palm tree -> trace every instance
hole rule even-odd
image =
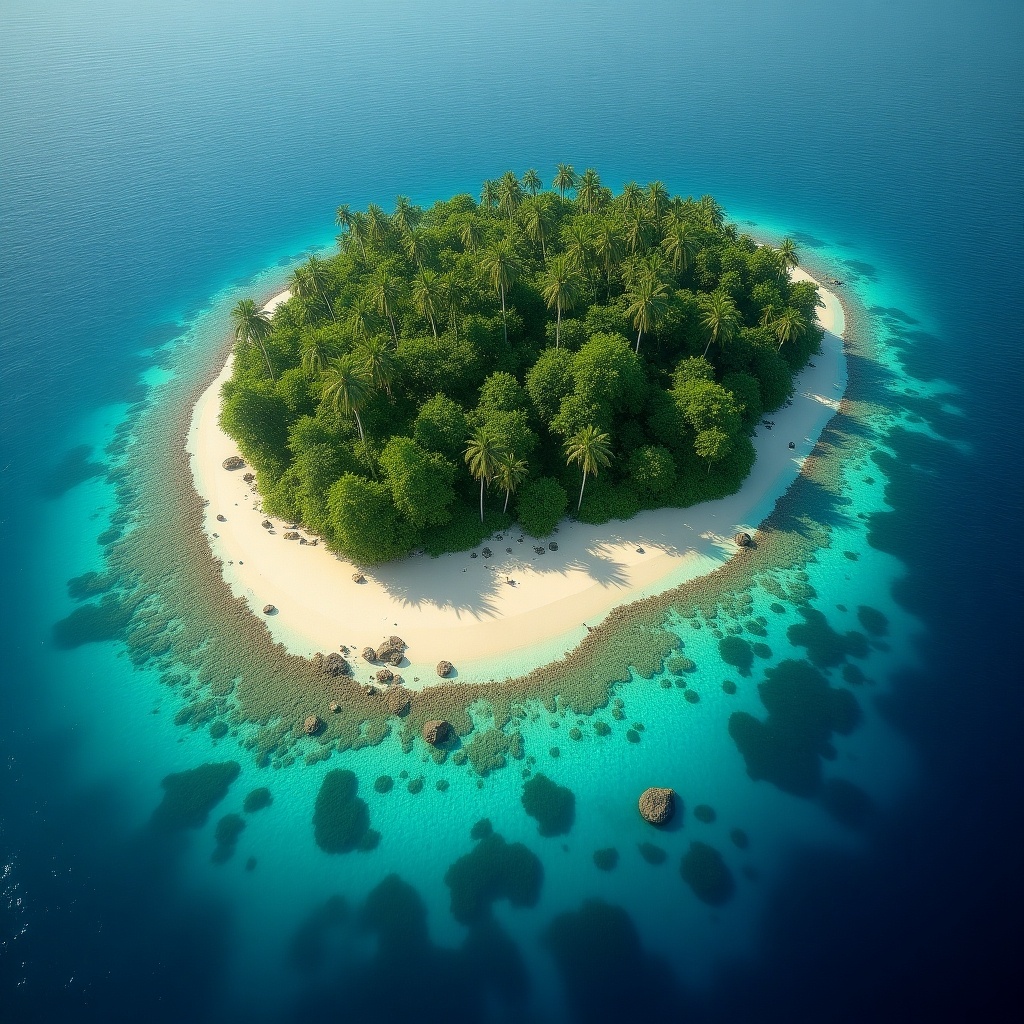
[[[329,360],[336,355],[336,347],[324,331],[313,331],[303,336],[300,344],[301,352],[301,366],[306,373],[312,375],[323,372]]]
[[[723,347],[733,339],[740,326],[740,315],[732,297],[721,291],[716,291],[709,296],[704,315],[701,321],[708,333],[708,341],[703,354],[705,358],[712,343],[716,342]]]
[[[366,260],[365,243],[369,235],[369,228],[367,216],[361,212],[357,212],[351,215],[351,221],[349,227],[349,237],[354,238],[359,245],[360,253],[364,261]]]
[[[797,252],[795,244],[791,238],[787,237],[782,240],[777,251],[780,258],[782,271],[780,276],[784,278],[788,275],[790,268],[798,265],[798,261]]]
[[[593,425],[588,425],[566,442],[565,448],[568,463],[576,463],[581,467],[583,475],[577,510],[580,511],[587,475],[597,475],[600,467],[607,467],[611,461],[611,449],[610,436]]]
[[[575,188],[578,180],[574,169],[571,164],[560,164],[556,165],[556,174],[552,183],[555,188],[559,191],[560,197],[564,199],[564,195],[566,190]]]
[[[386,343],[382,336],[372,336],[361,341],[353,350],[353,354],[370,382],[376,387],[383,389],[392,401],[391,381],[395,374],[397,362],[394,352]]]
[[[543,183],[536,169],[530,168],[525,173],[522,180],[523,186],[529,191],[532,196],[536,196],[539,191],[543,188]]]
[[[326,308],[330,315],[332,320],[336,322],[337,318],[332,304],[327,295],[326,289],[327,281],[327,268],[325,263],[312,254],[302,268],[305,273],[305,278],[314,293],[320,300]]]
[[[431,243],[425,232],[414,227],[410,228],[403,232],[402,241],[405,252],[422,273],[424,261],[431,256]]]
[[[231,311],[231,317],[234,324],[234,336],[236,341],[256,345],[262,352],[270,378],[275,379],[266,346],[266,342],[271,332],[270,318],[266,311],[256,307],[254,300],[250,298],[240,300]]]
[[[483,239],[482,229],[479,223],[476,219],[469,219],[463,225],[460,230],[460,239],[466,251],[473,252],[479,247]]]
[[[630,181],[623,188],[621,195],[621,201],[623,210],[628,214],[639,214],[644,205],[644,195],[643,191],[635,181]]]
[[[506,497],[502,513],[507,513],[507,508],[510,496],[528,476],[528,466],[525,460],[518,458],[512,453],[505,452],[500,455],[495,473],[495,479],[499,486],[506,491]]]
[[[324,373],[323,398],[335,412],[354,417],[356,422],[361,440],[365,441],[359,410],[365,405],[370,395],[370,384],[365,371],[355,356],[349,354],[331,361]]]
[[[392,220],[401,233],[407,233],[412,231],[419,221],[421,212],[418,208],[412,205],[408,197],[399,194],[396,198],[395,210],[392,216]]]
[[[483,184],[481,192],[481,206],[486,210],[494,209],[498,202],[499,198],[497,184],[491,180],[486,180]]]
[[[523,200],[523,193],[521,184],[513,171],[507,171],[502,176],[497,184],[498,198],[498,211],[508,218],[510,227],[512,226],[513,219]]]
[[[563,309],[570,309],[578,299],[581,291],[581,284],[579,270],[565,253],[553,257],[541,279],[542,294],[549,308],[556,308],[556,348],[560,348],[560,328]]]
[[[782,345],[786,342],[798,340],[807,332],[807,324],[805,319],[799,311],[792,308],[787,308],[770,323],[779,342],[777,351],[781,352]]]
[[[385,266],[379,266],[376,270],[370,283],[370,298],[380,313],[388,318],[396,349],[398,344],[397,331],[393,311],[399,297],[400,280],[393,276]]]
[[[377,245],[383,245],[388,233],[389,218],[382,208],[376,204],[369,204],[366,211],[367,231],[367,237]]]
[[[480,517],[482,523],[484,518],[484,489],[494,476],[505,453],[494,437],[479,429],[469,441],[466,447],[464,457],[472,476],[480,481]]]
[[[593,226],[584,218],[575,218],[562,230],[565,243],[564,253],[575,266],[581,274],[586,273],[590,263]]]
[[[356,298],[350,305],[346,325],[351,335],[357,339],[369,337],[376,329],[378,322],[376,310],[372,304],[370,298],[364,294]]]
[[[504,327],[504,336],[506,347],[508,343],[506,299],[506,294],[518,278],[521,268],[508,238],[501,240],[484,253],[481,260],[481,268],[488,277],[492,285],[500,296]]]
[[[357,215],[352,213],[348,204],[342,204],[337,208],[335,222],[343,237],[346,232],[351,234],[355,221]],[[341,237],[339,237],[339,242],[341,241]]]
[[[605,276],[607,290],[610,294],[612,271],[622,258],[623,252],[622,241],[613,223],[606,221],[600,225],[592,240],[593,251]]]
[[[434,337],[438,337],[435,317],[441,289],[440,281],[436,272],[428,269],[422,271],[413,279],[412,290],[412,299],[417,309],[430,323]]]
[[[663,280],[654,273],[641,271],[637,275],[631,288],[626,297],[629,302],[627,312],[638,331],[635,350],[638,354],[643,333],[650,332],[658,326],[662,319],[666,309],[669,295],[667,286]]]
[[[584,172],[577,187],[577,201],[587,213],[592,214],[596,212],[602,195],[601,181],[597,171],[592,168],[588,168]]]
[[[649,223],[642,211],[628,213],[625,222],[625,239],[631,253],[635,254],[646,251],[650,229]]]
[[[521,209],[521,218],[526,235],[533,242],[540,245],[542,252],[542,258],[546,260],[546,237],[551,225],[550,213],[546,204],[538,199],[535,195],[523,202]]]
[[[671,261],[674,270],[688,270],[698,248],[698,243],[694,230],[688,222],[675,218],[670,218],[666,233],[661,244],[662,249]]]
[[[721,207],[713,197],[706,194],[701,197],[696,204],[699,219],[708,230],[720,230],[724,222],[724,212]]]
[[[664,184],[658,180],[647,185],[647,194],[646,205],[651,218],[656,222],[660,222],[667,209],[669,201],[669,194]]]

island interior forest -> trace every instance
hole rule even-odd
[[[751,436],[760,419],[789,400],[795,375],[818,349],[822,335],[814,315],[820,300],[814,282],[790,280],[798,256],[790,239],[773,248],[739,232],[712,197],[680,198],[659,182],[626,184],[618,195],[603,185],[597,172],[561,164],[547,189],[534,169],[485,182],[478,200],[464,193],[422,209],[400,195],[391,214],[373,203],[364,210],[337,208],[337,252],[299,264],[290,278],[291,297],[269,316],[250,298],[231,310],[236,341],[232,374],[223,386],[221,424],[254,470],[266,513],[302,525],[334,550],[361,564],[379,563],[421,548],[433,555],[472,547],[515,521],[531,536],[546,537],[566,515],[590,523],[629,518],[642,509],[686,506],[736,492],[755,461]]]

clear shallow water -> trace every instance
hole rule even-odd
[[[249,5],[42,5],[6,12],[0,40],[0,176],[3,565],[3,719],[0,845],[4,894],[0,981],[12,1019],[255,1019],[334,1007],[394,1016],[404,994],[471,1018],[627,1016],[736,1020],[938,1016],[961,1004],[990,1019],[1012,972],[1021,900],[1018,872],[1021,703],[1013,666],[1020,557],[1010,544],[1022,508],[1016,419],[1022,265],[1018,251],[1024,148],[1016,56],[1024,39],[1018,4],[826,5],[656,4],[585,4],[564,13],[536,3],[491,11],[455,2],[435,5],[295,5],[253,13]],[[158,349],[184,337],[185,352],[210,355],[234,292],[273,285],[255,274],[329,241],[336,203],[386,202],[399,190],[424,203],[512,167],[550,169],[558,159],[598,167],[608,183],[662,177],[674,191],[716,194],[734,219],[796,235],[806,255],[828,263],[867,308],[890,379],[872,376],[872,398],[893,387],[867,452],[849,464],[830,547],[806,568],[817,608],[835,630],[859,629],[854,610],[865,603],[888,616],[887,648],[853,660],[872,682],[853,688],[830,666],[832,685],[855,692],[864,718],[823,768],[866,792],[874,810],[852,829],[812,802],[749,779],[726,725],[733,710],[766,717],[755,688],[767,667],[808,654],[786,634],[798,617],[764,609],[771,598],[754,591],[772,653],[743,678],[722,664],[706,631],[680,625],[701,703],[652,681],[620,688],[627,717],[607,739],[568,740],[543,711],[522,730],[536,767],[576,793],[576,819],[567,837],[542,838],[520,806],[520,763],[483,779],[400,755],[393,741],[313,767],[261,772],[235,743],[173,726],[177,698],[110,643],[57,651],[51,628],[73,608],[64,581],[101,565],[97,538],[116,509],[113,491],[91,467],[134,402],[163,377]],[[534,908],[495,903],[493,917],[516,951],[453,920],[444,872],[473,846],[468,828],[482,816],[541,858],[545,880]],[[310,821],[320,779],[335,767],[354,769],[382,842],[375,852],[329,857],[314,846]],[[147,826],[168,773],[234,758],[243,772],[203,828],[160,836]],[[654,780],[676,785],[687,804],[684,827],[656,838],[669,860],[656,868],[639,859],[635,793]],[[714,844],[736,875],[736,895],[721,909],[701,905],[678,877],[679,858],[694,838]],[[626,913],[573,931],[607,937],[566,973],[541,939],[553,920],[595,898]],[[275,804],[249,817],[231,861],[211,864],[216,821],[264,783]],[[389,904],[405,946],[367,930],[357,909],[391,871],[415,890]],[[334,892],[350,906],[348,921],[296,946],[299,931]],[[645,1001],[653,957],[670,964],[678,987],[667,1003]],[[374,779],[403,770],[426,776],[424,792],[373,794]],[[388,983],[367,991],[349,971],[363,975],[381,944]],[[613,872],[598,872],[591,853],[614,845],[621,858]],[[416,936],[416,901],[426,908],[429,941]],[[750,833],[746,853],[728,841],[734,825]],[[718,812],[709,826],[691,815],[700,802]],[[638,745],[622,736],[632,721],[646,724]]]

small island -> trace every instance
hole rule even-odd
[[[752,500],[723,512],[711,547],[744,545],[769,508],[758,507],[785,471],[791,481],[839,399],[845,379],[841,338],[803,421],[791,409],[797,375],[813,374],[826,327],[841,335],[843,318],[834,297],[796,267],[794,244],[762,245],[727,222],[715,199],[673,197],[660,182],[609,191],[595,172],[561,165],[547,190],[535,170],[484,183],[479,201],[465,193],[422,210],[400,195],[391,214],[372,204],[364,211],[338,208],[338,252],[305,260],[292,274],[289,289],[264,306],[249,298],[232,309],[235,348],[217,383],[220,427],[232,448],[223,475],[248,480],[230,494],[199,465],[227,452],[202,435],[200,401],[189,440],[198,490],[210,503],[210,537],[231,536],[244,514],[249,532],[284,549],[317,548],[318,565],[340,564],[348,587],[343,614],[318,613],[312,568],[261,576],[267,560],[245,572],[229,547],[218,551],[253,608],[268,607],[307,642],[290,645],[300,654],[376,643],[400,624],[403,634],[478,623],[504,626],[504,637],[465,647],[407,644],[424,663],[484,657],[548,639],[556,658],[592,618],[652,587],[710,539],[710,530],[680,520],[679,509],[713,508],[748,484]],[[397,566],[457,552],[460,563],[442,575],[473,573],[468,595],[425,586],[429,567],[411,580]],[[595,526],[635,518],[648,509],[636,542],[614,527],[607,539],[629,555],[615,562]],[[776,453],[763,481],[751,483],[761,434]],[[548,573],[547,595],[523,598],[530,571]],[[584,583],[567,584],[587,551],[607,564],[584,564]],[[346,629],[363,619],[376,622],[374,637]],[[455,615],[448,624],[421,614],[430,609]],[[792,434],[772,432],[791,412]],[[584,526],[575,547],[559,551]],[[603,594],[582,598],[590,583]]]

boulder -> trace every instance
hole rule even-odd
[[[391,682],[394,677],[394,675],[390,669],[386,668],[381,668],[376,674],[376,678],[379,683],[386,684]]]
[[[339,713],[342,709],[340,703],[335,702],[330,705],[330,710],[333,715]]]
[[[222,465],[225,470],[234,471],[245,467],[246,463],[240,456],[231,456],[223,461]]]
[[[255,480],[255,474],[251,472],[246,472],[243,477],[244,482],[252,484]]]
[[[397,651],[392,651],[387,660],[388,660],[389,664],[395,667],[399,667],[404,659],[402,652]]]
[[[265,529],[269,530],[273,529],[273,523],[268,519],[262,520],[261,526]]]
[[[352,574],[352,579],[354,583],[361,584],[365,583],[365,576],[361,573],[357,572]]]
[[[369,696],[374,696],[378,693],[377,688],[370,684],[363,684],[361,687],[362,692]]]
[[[272,604],[266,604],[263,609],[263,613],[266,615],[271,615],[276,613],[276,607]]]
[[[369,662],[373,662],[377,660],[376,651],[371,647],[367,646],[362,649],[361,655],[363,659]]]
[[[333,677],[348,675],[350,668],[348,663],[342,655],[336,652],[331,652],[323,658],[322,666],[324,672]]]
[[[404,641],[399,636],[390,636],[376,651],[376,660],[390,662],[393,664],[400,664],[406,648]],[[398,656],[398,661],[393,661],[393,657]]]
[[[670,788],[651,787],[645,790],[639,798],[638,805],[641,816],[649,823],[655,825],[663,825],[671,819],[675,808],[675,792]]]
[[[226,522],[226,517],[222,514],[217,514],[216,518],[218,522]]]
[[[283,536],[287,540],[298,540],[300,536],[297,531],[286,531]]]
[[[323,727],[323,722],[317,714],[310,714],[305,720],[303,726],[304,732],[308,735],[312,736],[317,734]]]
[[[735,542],[739,547],[750,547],[753,543],[751,535],[748,533],[744,532],[736,535]]]
[[[444,720],[431,720],[424,723],[422,730],[422,737],[429,744],[433,746],[439,746],[445,743],[450,737],[453,731],[450,723]]]
[[[446,660],[442,660],[437,664],[436,671],[438,676],[444,678],[448,677],[450,675],[454,668],[451,662]]]
[[[548,549],[553,552],[558,551],[558,546],[557,542],[551,541],[548,545]]]

